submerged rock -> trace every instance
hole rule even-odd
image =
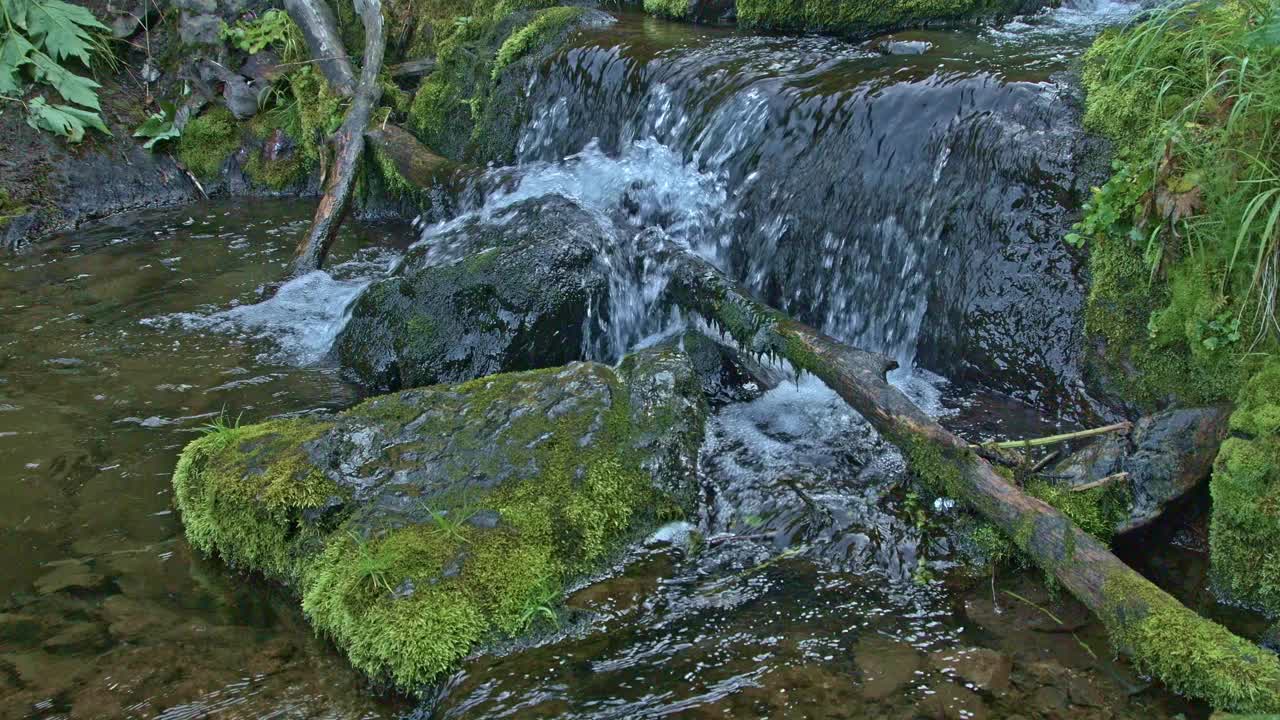
[[[595,571],[667,519],[692,513],[697,495],[694,469],[706,411],[699,383],[685,355],[676,349],[655,348],[630,356],[616,369],[593,363],[487,377],[458,385],[423,388],[375,398],[336,416],[287,418],[208,434],[186,447],[174,475],[175,497],[193,546],[294,586],[311,623],[345,650],[355,667],[408,689],[433,680],[478,647],[527,631],[538,618],[550,616],[568,582]]]
[[[494,373],[559,365],[583,357],[583,340],[594,324],[603,320],[592,308],[603,308],[608,286],[606,271],[596,262],[597,248],[609,241],[612,230],[581,207],[561,197],[553,196],[517,203],[502,217],[470,220],[412,250],[394,276],[371,285],[354,304],[349,322],[337,339],[334,349],[349,376],[368,387],[387,390],[466,380]]]

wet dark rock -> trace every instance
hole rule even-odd
[[[691,330],[683,336],[682,344],[702,382],[704,392],[713,406],[736,402],[749,401],[778,386],[783,380],[783,373],[765,366],[735,349],[710,339],[706,334]]]
[[[900,40],[886,39],[875,44],[875,49],[879,52],[886,55],[921,55],[933,48],[931,42],[920,40]]]
[[[223,21],[218,15],[205,13],[193,14],[183,12],[179,20],[179,35],[183,43],[189,45],[197,45],[212,46],[220,43],[220,33]]]
[[[263,50],[248,57],[239,69],[239,74],[250,79],[259,87],[266,87],[283,72],[279,65],[280,59],[272,50]]]
[[[371,285],[353,304],[350,320],[335,342],[336,353],[347,374],[368,388],[386,390],[465,380],[498,372],[555,366],[583,357],[584,336],[598,326],[607,291],[607,274],[596,262],[596,248],[609,241],[612,230],[577,205],[556,195],[515,204],[500,219],[472,220],[410,252],[394,275]]]
[[[1193,490],[1208,478],[1219,447],[1227,434],[1229,412],[1226,408],[1210,407],[1168,410],[1138,419],[1128,437],[1116,434],[1103,436],[1078,451],[1052,469],[1051,476],[1067,485],[1082,485],[1122,472],[1127,473],[1132,496],[1132,507],[1129,517],[1116,528],[1117,532],[1129,532],[1146,526],[1158,519],[1169,505]]]
[[[224,81],[222,94],[226,106],[237,119],[244,120],[250,118],[258,112],[258,93],[256,89],[248,84],[244,78],[238,75],[231,75]]]

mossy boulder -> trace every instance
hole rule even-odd
[[[1280,613],[1280,360],[1273,359],[1244,386],[1230,420],[1231,436],[1223,444],[1217,457],[1211,482],[1212,508],[1210,543],[1212,573],[1218,588],[1236,600],[1259,606],[1271,613]]]
[[[736,11],[738,23],[745,27],[774,30],[823,32],[861,38],[904,28],[938,24],[973,22],[1034,12],[1057,3],[1052,0],[737,0]],[[660,3],[664,7],[670,7],[672,3]]]
[[[461,384],[415,389],[372,399],[339,415],[282,419],[210,432],[185,448],[174,475],[175,496],[191,543],[201,551],[290,585],[312,624],[346,652],[353,664],[373,677],[412,691],[440,677],[469,653],[536,629],[539,620],[553,618],[566,584],[602,569],[636,539],[668,520],[693,513],[697,496],[695,465],[707,410],[696,375],[683,351],[661,346],[630,356],[616,369],[593,363],[487,377]]]
[[[465,380],[498,372],[556,366],[583,357],[584,338],[601,322],[608,291],[608,276],[597,260],[597,249],[611,240],[612,229],[579,206],[557,195],[520,202],[499,218],[473,218],[445,232],[433,235],[409,253],[393,276],[371,285],[354,303],[349,322],[335,342],[336,353],[349,376],[368,387],[386,390]]]

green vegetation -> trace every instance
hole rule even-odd
[[[260,570],[297,588],[312,624],[343,648],[354,665],[370,675],[413,691],[447,671],[479,644],[516,635],[538,623],[558,621],[554,608],[568,582],[598,568],[634,536],[685,510],[654,486],[637,439],[659,432],[656,423],[636,418],[625,386],[608,367],[581,363],[568,367],[492,376],[457,385],[425,388],[372,399],[331,420],[291,419],[238,428],[223,421],[185,449],[174,475],[175,493],[192,545],[237,565]],[[351,428],[366,428],[393,438],[410,421],[420,424],[404,442],[390,444],[376,463],[391,470],[426,454],[448,453],[448,477],[393,486],[384,497],[416,497],[402,512],[383,502],[355,503],[315,465],[306,447],[327,448]],[[583,389],[571,409],[551,416],[541,405],[567,382]],[[499,432],[491,424],[495,414],[507,419]]]
[[[740,0],[737,4],[738,23],[745,27],[800,31],[826,31],[862,36],[889,29],[917,25],[933,21],[966,21],[1008,14],[1023,4],[1009,0]],[[670,10],[671,0],[651,0],[663,10]],[[650,2],[646,1],[645,8],[649,10]]]
[[[239,20],[232,26],[222,25],[221,37],[240,50],[252,55],[261,51],[274,44],[282,51],[282,58],[298,58],[304,54],[303,41],[300,31],[285,11],[277,9],[266,10],[260,17],[250,20]]]
[[[1082,491],[1076,491],[1038,479],[1030,479],[1024,488],[1027,493],[1044,501],[1059,510],[1083,530],[1104,543],[1109,543],[1118,525],[1129,517],[1132,505],[1132,495],[1127,482],[1113,483]]]
[[[1233,436],[1224,443],[1216,460],[1211,486],[1212,499],[1211,552],[1213,577],[1218,586],[1236,599],[1263,607],[1272,612],[1280,611],[1280,360],[1272,359],[1242,390],[1230,422]]]
[[[1255,365],[1257,355],[1276,351],[1277,223],[1280,218],[1280,158],[1276,148],[1280,101],[1275,6],[1242,2],[1192,3],[1164,10],[1130,29],[1105,33],[1094,44],[1085,59],[1086,125],[1116,142],[1114,173],[1086,205],[1086,216],[1067,241],[1089,246],[1092,282],[1086,315],[1086,331],[1105,341],[1105,354],[1095,360],[1094,369],[1116,394],[1147,409],[1174,403],[1195,404],[1230,399]]]
[[[496,82],[509,65],[534,50],[545,45],[560,33],[564,27],[581,16],[584,10],[578,7],[555,7],[539,11],[532,21],[509,36],[502,44],[494,60],[490,78]]]
[[[652,15],[669,19],[678,20],[686,18],[690,12],[690,0],[644,0],[643,7],[646,12]]]
[[[211,108],[202,114],[189,120],[177,142],[177,156],[187,169],[198,177],[207,179],[216,178],[228,157],[239,149],[240,143],[240,126],[229,110],[220,105]]]
[[[114,62],[106,48],[102,32],[109,30],[85,8],[58,0],[0,0],[0,14],[4,17],[0,32],[0,100],[23,105],[27,113],[26,120],[31,127],[55,133],[74,143],[81,141],[89,127],[111,136],[102,119],[97,90],[101,84],[77,73],[73,60],[81,67],[92,71],[96,61]],[[53,90],[70,105],[48,102],[43,95],[31,95],[41,89],[37,86]]]
[[[1114,645],[1127,650],[1141,671],[1159,678],[1175,691],[1206,700],[1215,708],[1243,712],[1280,713],[1280,668],[1273,653],[1234,635],[1220,625],[1205,620],[1144,579],[1129,575],[1109,577],[1103,590],[1108,601],[1100,614]]]

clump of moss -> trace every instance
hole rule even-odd
[[[1044,501],[1059,510],[1083,530],[1104,543],[1109,543],[1117,526],[1129,517],[1132,503],[1132,493],[1127,483],[1113,483],[1078,492],[1066,487],[1037,479],[1031,479],[1024,488],[1027,493]]]
[[[746,27],[786,30],[835,32],[863,36],[888,29],[904,27],[937,21],[966,21],[1019,12],[1029,4],[1015,0],[741,0],[737,4],[738,23]],[[668,0],[660,4],[664,6],[671,4]],[[644,6],[649,10],[649,1]]]
[[[241,134],[239,124],[227,108],[219,104],[187,122],[177,142],[177,156],[186,168],[198,177],[204,179],[216,178],[225,162],[240,146]]]
[[[1274,654],[1232,634],[1224,627],[1200,617],[1144,579],[1131,574],[1109,576],[1102,590],[1106,601],[1099,614],[1107,628],[1113,644],[1129,653],[1139,670],[1159,678],[1173,690],[1208,701],[1215,708],[1244,712],[1280,713],[1280,664]]]
[[[1211,481],[1212,513],[1210,541],[1213,576],[1219,588],[1238,600],[1262,606],[1272,613],[1280,612],[1280,360],[1272,359],[1242,390],[1230,421],[1233,436],[1226,440],[1219,451]]]
[[[1175,404],[1201,404],[1231,399],[1250,371],[1245,350],[1276,351],[1275,297],[1259,290],[1273,285],[1279,266],[1266,259],[1275,251],[1275,236],[1264,219],[1280,211],[1280,140],[1272,130],[1280,120],[1280,75],[1274,66],[1277,57],[1256,41],[1257,27],[1267,24],[1266,9],[1240,2],[1195,2],[1168,7],[1131,28],[1103,33],[1086,54],[1083,77],[1086,94],[1086,126],[1113,139],[1117,151],[1112,178],[1094,191],[1077,231],[1067,241],[1090,248],[1091,283],[1085,330],[1105,348],[1093,361],[1092,373],[1117,396],[1145,410]]]
[[[644,0],[643,7],[646,12],[652,15],[669,19],[678,20],[684,19],[690,14],[690,4],[688,0]]]
[[[571,23],[581,17],[585,10],[579,7],[553,7],[538,12],[533,20],[509,36],[502,44],[494,60],[491,77],[495,82],[508,66],[534,49],[545,45]]]
[[[311,464],[301,446],[324,432],[330,425],[320,421],[288,418],[240,428],[220,426],[189,444],[181,455],[173,477],[176,503],[182,514],[186,533],[193,546],[206,553],[219,555],[230,564],[260,570],[274,577],[289,580],[297,576],[302,545],[317,539],[315,527],[301,521],[302,513],[322,507],[344,492]]]

